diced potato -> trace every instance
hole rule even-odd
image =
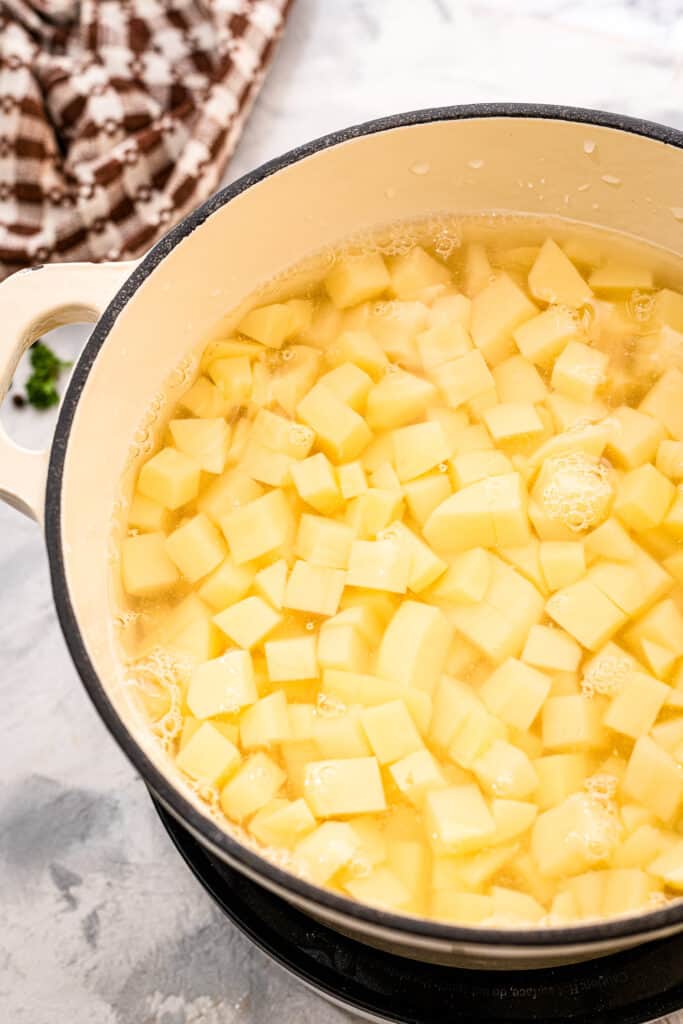
[[[165,535],[159,531],[125,538],[121,545],[121,566],[123,587],[129,595],[136,597],[152,596],[175,585],[181,577],[176,566],[167,553]]]
[[[498,476],[471,484],[452,495],[436,508],[425,524],[424,534],[429,543],[439,550],[456,552],[471,547],[507,546],[524,543],[528,538],[529,529],[526,507],[526,490],[519,474],[513,473]]]
[[[305,514],[300,517],[295,546],[295,552],[299,557],[312,564],[339,569],[347,569],[351,545],[354,540],[354,531],[346,524],[322,517]]]
[[[335,341],[327,346],[325,352],[326,361],[334,367],[350,363],[355,364],[374,380],[378,379],[384,372],[389,364],[388,358],[376,339],[368,330],[347,330],[338,336]]]
[[[199,618],[184,627],[168,643],[169,649],[177,653],[188,656],[197,662],[201,662],[211,660],[219,656],[225,650],[225,641],[223,635],[210,620]]]
[[[643,672],[632,672],[623,683],[612,700],[604,716],[604,724],[615,731],[635,739],[648,733],[655,721],[669,693],[669,687]]]
[[[508,725],[523,730],[529,729],[535,720],[550,691],[551,681],[547,675],[514,658],[509,658],[494,671],[480,688],[480,695],[489,710]]]
[[[493,901],[490,896],[462,891],[439,890],[432,892],[430,904],[430,915],[438,921],[443,921],[465,926],[481,924],[493,915]]]
[[[361,714],[361,723],[370,743],[372,750],[380,765],[390,764],[424,748],[422,739],[403,700],[397,700],[367,708]]]
[[[615,605],[628,615],[636,614],[641,610],[643,603],[642,587],[639,575],[635,569],[628,565],[622,563],[599,560],[591,569],[588,574],[589,580],[597,586]]]
[[[623,782],[623,792],[625,796],[651,809],[656,816],[666,823],[671,822],[679,810],[683,794],[683,767],[675,762],[674,758],[648,736],[641,736],[636,741],[631,754]]]
[[[358,715],[354,713],[336,714],[331,717],[323,717],[317,715],[313,723],[312,736],[318,750],[317,759],[328,759],[368,757],[372,752]]]
[[[131,500],[128,510],[128,528],[150,532],[167,532],[171,518],[169,510],[159,503],[136,491]]]
[[[514,468],[511,462],[505,454],[495,449],[490,450],[463,452],[455,456],[450,462],[450,474],[456,488],[460,488],[489,477],[512,473]]]
[[[545,625],[533,625],[529,632],[522,655],[522,661],[536,668],[548,671],[573,672],[578,669],[582,656],[582,651],[576,640],[563,630],[558,628]]]
[[[497,886],[491,886],[491,897],[493,901],[493,913],[497,919],[502,919],[512,922],[538,923],[545,916],[546,910],[538,901],[531,896],[513,889]]]
[[[582,402],[588,402],[594,399],[596,391],[602,386],[606,379],[606,374],[609,357],[603,352],[578,341],[570,341],[556,360],[554,364],[551,381],[553,388],[570,398]]]
[[[670,887],[678,891],[683,890],[683,840],[679,840],[672,848],[664,852],[648,866],[648,872]]]
[[[490,283],[494,273],[485,248],[481,243],[469,243],[465,249],[463,265],[463,290],[468,297],[472,298]]]
[[[585,794],[575,793],[559,804],[542,813],[536,820],[532,829],[531,852],[541,874],[545,877],[556,878],[571,874],[575,874],[607,859],[615,846],[618,837],[607,810],[602,803]]]
[[[401,546],[410,560],[410,572],[408,580],[408,588],[416,594],[421,592],[428,587],[446,571],[447,563],[437,557],[430,547],[402,522],[396,521],[379,535],[380,540],[392,540]]]
[[[253,664],[249,652],[240,650],[230,650],[221,656],[198,666],[192,672],[187,695],[187,705],[194,716],[198,719],[210,718],[216,715],[231,714],[256,701],[258,697],[254,677]]]
[[[431,789],[447,787],[447,782],[439,763],[430,751],[421,748],[394,761],[389,768],[389,772],[394,782],[404,797],[417,807],[421,807],[426,793]]]
[[[481,352],[476,349],[450,360],[439,366],[435,374],[439,388],[452,409],[456,409],[466,403],[492,392],[495,388],[495,381]]]
[[[286,559],[279,559],[256,573],[254,577],[254,587],[274,608],[281,609],[283,604],[285,594],[288,569]]]
[[[237,768],[241,760],[241,756],[237,747],[228,739],[221,732],[215,725],[209,722],[199,723],[192,736],[184,745],[176,758],[176,765],[186,774],[199,781],[218,786],[222,785]]]
[[[614,508],[617,515],[628,527],[637,531],[651,529],[659,525],[664,519],[673,501],[675,494],[674,485],[650,463],[645,464],[625,474],[620,481]]]
[[[488,749],[473,762],[472,769],[480,785],[490,796],[522,800],[532,795],[538,786],[538,778],[530,761],[524,752],[514,745],[502,740],[494,740]]]
[[[342,503],[342,498],[334,468],[323,453],[317,453],[299,462],[291,463],[290,471],[293,482],[300,497],[319,512],[329,514],[337,510]]]
[[[522,545],[498,547],[498,555],[520,572],[538,590],[545,594],[547,590],[540,563],[540,542],[535,538],[531,538],[527,544]]]
[[[393,871],[386,867],[381,866],[376,868],[365,877],[353,878],[344,883],[344,888],[356,899],[373,906],[392,911],[398,912],[409,907],[411,899],[411,894],[410,890]]]
[[[394,449],[394,463],[399,480],[404,482],[420,476],[441,463],[445,462],[450,453],[448,443],[440,424],[436,422],[425,422],[396,429],[392,434]]]
[[[552,391],[547,395],[546,404],[551,414],[554,426],[557,431],[568,431],[583,423],[596,423],[604,419],[608,414],[608,409],[606,405],[597,399],[586,401],[579,401],[558,392]]]
[[[563,306],[551,306],[550,308],[528,320],[513,331],[513,337],[522,356],[531,363],[544,367],[549,365],[578,334],[578,326],[576,318],[571,311]]]
[[[230,404],[216,385],[205,376],[200,376],[191,387],[181,398],[179,404],[194,416],[201,418],[214,418],[226,416]]]
[[[216,474],[222,473],[226,464],[231,438],[231,429],[223,418],[213,419],[180,419],[172,420],[169,427],[175,445],[179,450],[193,459],[205,471]]]
[[[428,373],[436,370],[445,363],[471,350],[473,345],[469,332],[460,322],[449,322],[431,327],[417,335],[415,340],[422,367]]]
[[[359,413],[364,410],[368,395],[373,385],[372,377],[354,363],[348,362],[339,365],[319,378],[319,382],[331,390],[339,400],[348,405]]]
[[[268,674],[271,682],[313,679],[319,675],[315,637],[308,635],[268,641],[264,645]]]
[[[538,813],[535,803],[505,799],[493,799],[491,809],[496,826],[496,832],[492,843],[498,845],[519,837],[530,829]]]
[[[602,747],[605,742],[605,733],[602,726],[600,705],[594,699],[581,696],[567,696],[549,697],[544,704],[542,712],[542,734],[544,747],[549,750],[588,750]]]
[[[447,474],[437,471],[405,483],[403,488],[406,502],[410,513],[420,526],[424,524],[435,507],[451,494],[451,485]]]
[[[472,303],[471,333],[475,344],[490,365],[495,365],[514,354],[513,331],[529,320],[538,312],[537,308],[509,275],[503,272],[474,296]]]
[[[354,586],[387,591],[395,593],[406,593],[410,576],[412,559],[410,554],[404,546],[394,539],[371,541],[356,540],[351,544],[346,582],[349,586]]]
[[[652,461],[664,436],[663,425],[655,418],[628,406],[622,406],[609,415],[612,425],[611,437],[606,449],[607,456],[617,465],[626,469],[633,469],[645,463]]]
[[[344,822],[326,821],[295,845],[295,855],[305,874],[314,884],[323,885],[328,882],[344,867],[350,862],[357,852],[360,842],[350,825]]]
[[[192,459],[173,448],[164,448],[142,465],[138,480],[138,489],[142,495],[157,502],[166,508],[173,510],[179,508],[196,497],[199,489],[200,475],[200,466]]]
[[[609,260],[604,265],[594,270],[589,277],[589,283],[592,288],[601,295],[613,298],[626,297],[634,290],[649,290],[653,288],[653,273],[649,268],[636,266],[614,260]]]
[[[212,521],[219,525],[222,517],[239,507],[262,496],[264,492],[264,488],[240,469],[234,468],[226,471],[201,492],[197,501],[197,507],[200,512],[204,512]]]
[[[304,786],[305,798],[316,817],[323,818],[380,812],[386,809],[386,803],[381,776],[377,760],[373,757],[361,757],[311,762],[306,767]]]
[[[673,650],[676,655],[683,655],[683,614],[677,604],[670,598],[659,602],[631,626],[627,634],[627,639],[630,646],[639,651],[644,640],[648,640]]]
[[[318,646],[318,658],[320,665],[324,668],[331,668],[348,669],[355,672],[364,672],[368,670],[370,659],[370,653],[367,641],[355,624],[349,621],[339,621],[341,615],[337,615],[323,623],[320,630]]]
[[[324,566],[315,565],[299,559],[295,563],[288,580],[283,607],[328,616],[336,613],[344,587],[346,575],[344,571]]]
[[[415,687],[431,694],[443,669],[452,637],[452,629],[442,612],[438,608],[410,600],[404,600],[388,625],[381,642],[377,657],[376,673],[381,677],[406,687]]]
[[[531,293],[538,300],[551,304],[558,304],[576,309],[592,299],[592,290],[554,240],[548,238],[543,245],[535,262],[529,273],[528,283]]]
[[[546,604],[547,614],[581,644],[591,650],[597,650],[619,630],[626,620],[626,615],[593,583],[586,578],[554,593]]]
[[[680,400],[683,392],[683,372],[675,367],[666,370],[640,403],[639,410],[659,421],[675,440],[683,441],[683,405]]]
[[[459,853],[478,850],[486,846],[495,834],[495,822],[479,788],[474,783],[440,789],[431,789],[425,794],[424,803],[426,826],[428,836],[435,852],[440,853]]]
[[[609,518],[585,537],[585,549],[588,562],[598,558],[627,563],[633,558],[635,549],[634,544],[625,528],[615,518]]]
[[[342,462],[356,458],[364,449],[371,439],[371,432],[365,420],[349,406],[343,403],[325,384],[317,383],[299,403],[297,407],[297,415],[316,432],[319,444],[334,460]]]
[[[374,538],[393,521],[401,518],[404,503],[401,491],[394,488],[385,488],[371,487],[363,494],[349,503],[346,512],[346,520],[360,539]]]
[[[264,697],[257,701],[243,712],[240,719],[240,742],[244,750],[251,750],[261,747],[269,747],[287,740],[291,737],[290,723],[288,713],[287,702],[284,691],[279,690]]]
[[[293,801],[272,801],[255,814],[249,823],[248,830],[262,845],[277,848],[291,849],[304,837],[313,831],[316,825],[316,821],[303,797]]]
[[[354,461],[349,463],[341,465],[337,467],[337,476],[342,496],[345,502],[364,493],[367,491],[367,482],[364,469],[362,463],[358,461]]]
[[[679,484],[676,490],[674,500],[662,523],[664,530],[673,538],[677,541],[683,540],[683,486]]]
[[[547,388],[540,374],[532,362],[521,355],[514,355],[495,367],[493,374],[498,398],[501,403],[519,402],[533,404],[543,402],[547,394]],[[528,325],[535,321],[527,321]]]
[[[483,417],[489,431],[495,442],[503,443],[538,434],[543,431],[543,423],[538,413],[533,405],[528,403],[511,402],[493,405],[490,409],[484,411]]]
[[[287,542],[293,533],[294,521],[292,510],[282,490],[274,490],[222,516],[220,525],[227,540],[235,563],[239,565],[273,551]]]
[[[422,293],[438,285],[446,285],[451,282],[450,270],[419,246],[414,246],[408,253],[394,257],[390,260],[391,290],[399,299],[413,299],[421,297]]]
[[[533,761],[538,781],[538,786],[534,798],[541,810],[556,806],[573,793],[581,792],[589,772],[589,761],[585,753],[563,753],[546,755]]]
[[[205,601],[215,610],[220,610],[241,599],[247,592],[251,586],[254,579],[254,569],[248,565],[237,566],[229,555],[204,581],[198,591],[200,597]]]
[[[273,451],[253,440],[249,440],[241,454],[240,462],[242,467],[252,478],[260,483],[275,487],[284,487],[290,483],[290,467],[295,463],[291,457],[282,453]]]
[[[337,261],[324,280],[324,285],[335,306],[341,310],[379,296],[391,288],[392,281],[382,256],[377,253],[368,253],[364,255],[354,255]]]
[[[225,609],[214,617],[213,621],[234,643],[243,648],[250,648],[259,644],[280,622],[283,617],[259,596],[249,596]]]
[[[468,604],[476,604],[482,600],[487,592],[491,581],[492,567],[488,552],[482,548],[474,548],[455,557],[444,576],[440,578],[433,591],[434,595],[442,599]]]
[[[227,553],[225,542],[217,529],[204,513],[199,513],[172,532],[166,540],[166,552],[188,582],[194,583],[216,568],[224,559]]]
[[[259,752],[252,755],[244,761],[236,773],[221,791],[220,799],[221,807],[228,818],[241,823],[273,799],[285,781],[285,772],[265,753]]]
[[[568,586],[580,579],[586,573],[585,550],[582,541],[543,541],[540,546],[539,555],[544,579],[549,591],[556,591]]]
[[[251,360],[246,356],[236,356],[238,357],[216,359],[208,366],[208,373],[227,401],[234,405],[248,401],[252,394],[253,378]]]

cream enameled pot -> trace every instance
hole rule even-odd
[[[172,782],[158,750],[131,720],[120,684],[120,668],[112,635],[109,580],[111,522],[132,440],[149,406],[170,372],[229,309],[281,270],[355,232],[396,220],[446,212],[466,215],[496,211],[562,217],[631,234],[683,257],[683,224],[674,212],[683,207],[683,133],[654,124],[573,108],[497,105],[435,109],[395,116],[330,135],[275,160],[222,191],[190,215],[137,264],[48,266],[18,273],[0,286],[0,398],[4,397],[19,358],[31,342],[53,326],[76,321],[98,321],[69,382],[50,453],[21,450],[0,429],[0,497],[44,524],[56,607],[74,663],[104,722],[156,796],[198,839],[239,870],[340,931],[410,957],[492,968],[536,967],[600,955],[683,930],[683,901],[637,916],[563,929],[508,931],[459,927],[383,912],[315,887],[277,868],[222,830]]]

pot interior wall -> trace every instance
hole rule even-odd
[[[352,233],[400,219],[421,217],[436,213],[473,214],[494,211],[565,217],[638,236],[672,251],[683,253],[683,226],[672,211],[683,206],[683,151],[666,144],[614,129],[558,120],[497,117],[442,121],[399,127],[349,139],[287,166],[248,188],[199,225],[156,267],[121,312],[94,363],[80,398],[68,442],[62,493],[63,544],[69,593],[89,655],[116,710],[125,715],[125,702],[113,633],[110,594],[112,513],[134,437],[154,397],[161,394],[169,372],[192,351],[217,320],[261,284],[289,266]],[[143,732],[135,729],[137,738],[157,764],[161,755]]]

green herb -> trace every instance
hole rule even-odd
[[[26,394],[28,402],[36,409],[46,409],[56,404],[59,399],[56,383],[62,370],[70,367],[71,363],[60,360],[57,356],[48,346],[41,342],[37,342],[30,350],[30,361],[32,372],[26,384]]]

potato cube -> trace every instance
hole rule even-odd
[[[390,289],[392,281],[382,256],[378,253],[369,253],[362,255],[355,255],[337,260],[335,264],[324,280],[324,286],[337,309],[345,309],[378,296]]]
[[[405,593],[407,589],[412,567],[412,556],[405,546],[393,539],[370,541],[358,540],[351,543],[346,583],[350,586],[354,586],[387,591],[395,593]]]
[[[261,747],[268,747],[290,739],[291,735],[286,696],[283,691],[279,690],[258,700],[243,712],[240,719],[240,742],[243,750],[251,750]]]
[[[400,428],[394,431],[392,436],[394,448],[394,463],[398,477],[401,482],[411,480],[425,473],[439,464],[445,462],[449,455],[449,447],[440,423],[430,421]]]
[[[417,749],[391,764],[389,772],[394,782],[402,794],[416,807],[421,807],[426,793],[431,789],[447,787],[447,782],[438,762],[432,753],[425,749]]]
[[[591,288],[581,276],[567,256],[552,239],[548,238],[543,245],[535,262],[529,273],[528,279],[530,291],[535,298],[543,302],[576,308],[581,306],[592,298]]]
[[[423,369],[428,373],[436,370],[445,363],[468,352],[474,347],[468,331],[461,323],[449,321],[438,325],[431,327],[417,335],[415,341]]]
[[[552,373],[551,383],[553,388],[570,398],[582,402],[588,402],[594,399],[596,391],[605,381],[609,357],[603,352],[591,347],[583,342],[571,340],[555,361]]]
[[[670,888],[679,891],[683,890],[683,840],[679,840],[669,849],[664,852],[648,865],[648,873],[659,879]]]
[[[596,423],[604,419],[608,414],[608,408],[604,403],[596,399],[588,401],[579,401],[558,392],[553,391],[547,396],[546,404],[552,418],[552,422],[556,431],[567,431],[578,426],[583,423]]]
[[[342,503],[342,498],[334,468],[323,453],[318,453],[298,462],[291,463],[290,474],[296,489],[302,500],[320,512],[326,514],[330,514],[337,510]]]
[[[472,769],[482,789],[491,796],[523,800],[531,795],[538,787],[538,779],[531,763],[526,754],[516,746],[502,740],[494,740],[487,750],[473,761]]]
[[[231,429],[223,418],[211,419],[178,419],[170,421],[169,428],[176,448],[194,460],[205,471],[216,474],[222,473],[226,464],[231,438]]]
[[[264,646],[269,679],[273,682],[281,682],[314,679],[318,677],[319,672],[316,651],[316,641],[314,636],[307,635],[290,637],[283,639],[267,641]]]
[[[369,668],[370,653],[367,641],[360,630],[351,621],[338,621],[341,616],[337,615],[323,623],[320,630],[318,646],[318,658],[320,665],[324,668],[331,668],[348,669],[354,672],[364,672]]]
[[[437,471],[407,482],[403,489],[409,512],[419,525],[423,526],[434,508],[447,498],[451,493],[451,485],[447,474]]]
[[[199,489],[200,467],[194,460],[173,448],[166,447],[161,450],[147,461],[141,468],[138,480],[138,489],[141,494],[157,502],[166,508],[174,510],[196,497]]]
[[[515,353],[512,334],[520,325],[529,320],[538,312],[537,308],[509,275],[503,272],[474,296],[472,303],[471,332],[475,345],[479,349],[489,365],[495,365]]]
[[[412,423],[423,416],[429,404],[433,401],[436,391],[434,385],[401,369],[396,368],[391,372],[386,374],[373,388],[368,397],[366,421],[372,430],[388,430]]]
[[[305,836],[312,832],[316,825],[316,821],[304,799],[300,798],[293,801],[282,800],[272,801],[256,813],[249,823],[248,830],[263,846],[291,849]]]
[[[545,702],[542,713],[542,735],[544,747],[550,750],[588,750],[601,747],[605,742],[605,735],[601,720],[601,706],[594,700],[581,695],[575,696],[567,696],[549,697]]]
[[[351,527],[343,523],[310,514],[303,514],[300,519],[295,545],[295,554],[311,564],[340,569],[347,568],[351,546],[354,540],[354,532]]]
[[[149,532],[167,532],[171,517],[169,510],[159,503],[147,497],[136,491],[133,495],[129,506],[127,523],[129,528]]]
[[[463,289],[466,295],[472,298],[490,283],[494,273],[485,248],[481,243],[469,243],[465,249],[463,265]]]
[[[490,480],[483,480],[463,488],[447,498],[432,512],[424,526],[424,535],[429,544],[439,550],[458,552],[474,546],[488,547],[496,545],[496,535],[490,507]]]
[[[492,916],[494,911],[493,902],[490,896],[462,891],[438,890],[432,892],[430,904],[430,914],[435,920],[466,926],[479,924]]]
[[[373,385],[372,377],[354,363],[348,362],[339,365],[319,378],[319,382],[332,391],[338,399],[358,412],[362,412],[365,406],[369,392]]]
[[[294,461],[291,457],[282,453],[275,452],[251,439],[246,444],[240,456],[240,465],[250,477],[262,484],[266,484],[272,487],[283,487],[291,482],[290,469]]]
[[[326,821],[298,843],[295,848],[295,856],[310,881],[320,886],[328,883],[338,872],[350,862],[357,852],[360,842],[350,825],[344,822]]]
[[[666,679],[670,674],[677,659],[677,653],[668,648],[655,642],[643,638],[640,646],[643,657],[648,666],[656,677],[662,679]]]
[[[551,681],[547,675],[514,658],[509,658],[493,672],[480,688],[480,695],[489,710],[507,724],[517,729],[526,730],[530,728],[535,720],[550,691]]]
[[[393,540],[403,548],[410,560],[410,572],[408,580],[408,588],[415,593],[419,593],[427,588],[447,570],[447,563],[437,557],[430,547],[411,530],[400,521],[396,521],[388,526],[379,536],[379,540]]]
[[[207,578],[202,584],[198,591],[200,598],[205,601],[215,610],[220,610],[241,599],[247,592],[251,586],[254,579],[253,569],[247,565],[237,566],[229,555]]]
[[[408,253],[394,257],[390,260],[391,289],[394,295],[401,299],[418,299],[424,291],[432,288],[437,285],[446,285],[451,282],[450,270],[419,246],[415,246]]]
[[[229,410],[229,403],[216,385],[205,376],[200,376],[189,389],[181,396],[179,404],[194,416],[201,418],[211,418],[224,417]]]
[[[618,607],[628,615],[636,614],[641,610],[643,602],[642,587],[639,576],[636,570],[630,566],[622,563],[599,560],[591,569],[588,574],[588,579],[593,583]]]
[[[519,402],[533,404],[544,401],[547,394],[547,388],[534,363],[520,355],[514,355],[495,367],[493,374],[498,398],[501,403]],[[527,321],[529,325],[535,321]]]
[[[181,579],[176,566],[167,553],[165,535],[159,531],[125,538],[121,546],[121,566],[123,587],[129,595],[136,597],[152,596],[175,585]]]
[[[666,823],[670,823],[678,813],[683,795],[683,769],[668,752],[663,749],[648,736],[640,736],[635,743],[628,764],[622,787],[623,795],[647,807],[659,818]]]
[[[387,626],[378,651],[376,671],[379,676],[405,687],[415,687],[431,694],[443,670],[452,637],[452,628],[443,614],[438,608],[410,600],[404,600]]]
[[[222,517],[220,523],[222,529],[228,542],[233,559],[239,565],[266,554],[287,543],[293,532],[294,523],[292,510],[282,490],[274,490],[238,508]]]
[[[671,327],[678,331],[683,331],[683,296],[678,292],[666,288],[657,292],[655,299],[655,316],[658,321]]]
[[[249,817],[272,800],[286,780],[285,772],[265,753],[257,752],[246,759],[221,792],[220,799],[221,807],[228,818],[239,823]]]
[[[438,385],[450,408],[456,410],[461,405],[491,394],[495,395],[495,382],[481,352],[472,350],[439,366],[436,372]]]
[[[558,628],[544,625],[533,625],[529,632],[522,655],[522,660],[527,664],[547,671],[574,672],[578,669],[582,655],[582,650],[576,640],[563,630]]]
[[[670,478],[673,482],[680,482],[683,478],[683,441],[679,441],[661,440],[658,446],[656,456],[656,468]]]
[[[336,714],[331,717],[321,717],[317,715],[313,723],[312,736],[318,750],[315,760],[324,759],[355,758],[359,757],[364,758],[370,756],[372,752],[358,715],[354,713]]]
[[[317,817],[323,818],[380,812],[386,809],[386,803],[381,776],[377,760],[373,757],[357,757],[310,762],[306,768],[304,786],[305,799]]]
[[[665,599],[657,604],[631,626],[627,634],[628,643],[637,650],[641,648],[644,640],[649,640],[672,650],[678,655],[683,654],[683,615],[680,609],[673,599]]]
[[[630,562],[634,554],[634,544],[625,528],[615,518],[609,518],[585,537],[585,552],[589,562],[599,558],[620,562]]]
[[[231,650],[221,656],[198,666],[192,672],[187,695],[187,705],[194,716],[199,720],[223,714],[231,714],[256,701],[258,696],[254,679],[253,665],[249,651]]]
[[[195,779],[213,785],[221,785],[237,768],[241,760],[240,752],[234,744],[222,734],[220,730],[211,722],[197,723],[196,730],[177,755],[175,763],[185,773]]]
[[[344,403],[324,384],[317,383],[298,404],[297,411],[299,418],[316,432],[318,441],[325,452],[337,461],[345,461],[356,458],[364,449],[371,439],[371,433],[365,420],[349,406]]]
[[[239,507],[262,496],[265,491],[262,486],[244,473],[242,469],[233,468],[228,470],[214,480],[209,485],[199,496],[197,502],[197,507],[200,512],[204,512],[212,521],[219,525],[222,517]]]
[[[468,604],[475,604],[483,600],[491,582],[492,567],[489,553],[484,548],[473,548],[455,557],[448,570],[435,586],[433,593],[437,598]]]
[[[603,719],[605,725],[622,734],[635,739],[649,732],[655,721],[669,693],[669,687],[643,672],[633,672],[628,676],[612,699]]]
[[[582,541],[543,541],[540,545],[539,556],[544,579],[549,591],[559,590],[576,582],[586,573],[585,550]]]
[[[533,405],[519,402],[494,404],[490,409],[484,411],[483,416],[486,425],[495,442],[504,443],[539,434],[543,431],[543,423]]]
[[[239,356],[237,357],[216,359],[208,367],[208,374],[230,404],[240,404],[248,401],[252,394],[253,378],[251,362],[247,356]]]
[[[462,634],[487,657],[496,663],[502,662],[507,656],[520,654],[524,643],[525,631],[523,627],[512,621],[498,609],[484,601],[479,604],[471,606],[458,605],[452,611],[449,617],[457,629]]]
[[[556,359],[569,342],[578,335],[578,322],[570,311],[562,306],[551,306],[550,308],[522,324],[512,334],[522,356],[532,364],[543,366],[548,366]]]
[[[587,579],[583,579],[553,594],[546,604],[546,612],[553,620],[589,650],[597,650],[619,630],[626,620],[626,615],[593,583]]]
[[[422,749],[424,745],[412,718],[403,700],[395,700],[388,703],[367,708],[361,712],[361,722],[374,754],[381,765],[390,764],[413,753]]]
[[[501,919],[512,922],[519,922],[536,923],[546,916],[546,910],[538,901],[531,896],[520,891],[499,886],[491,886],[491,897],[493,901],[493,912],[497,920]]]
[[[525,544],[531,539],[527,509],[528,500],[525,484],[519,472],[499,475],[484,481],[487,490],[488,506],[493,524],[496,546],[505,547]]]
[[[376,339],[368,330],[348,330],[343,332],[325,348],[325,360],[333,367],[353,363],[375,380],[381,377],[389,364],[388,358]]]
[[[199,513],[170,534],[166,540],[166,552],[187,580],[193,584],[217,567],[224,559],[227,553],[226,545],[218,530],[204,513]]]
[[[614,260],[609,260],[604,265],[593,270],[589,278],[589,285],[602,296],[613,298],[626,297],[634,290],[649,290],[653,288],[653,274],[652,270],[643,266],[636,266]]]
[[[450,463],[450,472],[453,483],[458,489],[492,476],[507,474],[513,472],[513,466],[507,456],[500,451],[493,449],[480,451],[463,452],[455,456]]]
[[[438,789],[431,789],[426,792],[424,800],[426,830],[435,853],[459,853],[478,850],[486,846],[495,833],[495,822],[478,786],[470,784]]]
[[[345,502],[364,493],[367,491],[367,482],[363,466],[360,461],[355,461],[337,466],[337,476],[342,496]]]
[[[267,347],[278,349],[300,329],[301,323],[297,308],[288,303],[275,303],[253,309],[238,324],[238,331],[258,341]]]
[[[237,645],[247,649],[257,645],[281,622],[282,616],[260,597],[250,596],[228,607],[213,618],[214,623]]]
[[[465,721],[468,714],[474,709],[483,709],[483,705],[471,686],[457,679],[442,675],[435,686],[432,717],[429,728],[429,740],[441,754],[446,751],[456,731]]]
[[[529,542],[523,545],[507,546],[498,549],[498,553],[502,558],[516,569],[542,593],[546,593],[547,589],[540,565],[540,542],[535,538],[531,538]]]
[[[168,644],[170,650],[187,656],[198,662],[208,661],[219,656],[225,649],[224,637],[210,620],[198,618],[179,631]]]
[[[542,811],[561,803],[573,793],[581,792],[589,772],[589,761],[585,753],[562,753],[548,755],[535,759],[533,763],[538,779],[538,788],[535,794],[535,800]]]
[[[661,423],[675,440],[683,441],[683,405],[680,400],[683,392],[683,372],[676,367],[672,367],[665,372],[650,390],[639,405],[639,411],[645,413]]]
[[[623,475],[620,481],[615,504],[615,512],[628,527],[637,531],[651,529],[659,525],[664,519],[675,495],[674,485],[649,462]]]
[[[408,908],[411,901],[411,891],[399,878],[395,873],[388,868],[380,866],[370,872],[367,876],[352,878],[344,882],[344,888],[355,899],[367,904],[387,910],[398,912]]]
[[[683,486],[679,484],[676,490],[673,502],[663,521],[663,527],[667,534],[679,542],[683,539]]]
[[[504,799],[494,799],[491,804],[491,810],[496,826],[496,833],[492,843],[497,845],[508,842],[524,834],[531,827],[538,813],[538,809],[534,803]]]
[[[664,430],[660,422],[651,416],[626,406],[622,406],[609,415],[612,426],[612,434],[605,453],[616,465],[630,470],[652,461],[664,436]]]
[[[289,578],[283,603],[286,608],[328,616],[336,613],[345,583],[346,573],[342,570],[312,564],[300,559],[295,562]]]
[[[309,453],[315,441],[315,435],[312,430],[267,409],[260,408],[254,419],[251,430],[253,439],[272,451],[288,456],[293,459],[304,459]]]
[[[580,872],[608,858],[616,844],[617,834],[610,819],[609,811],[604,805],[587,794],[575,793],[566,798],[563,802],[539,815],[532,828],[531,853],[542,876],[556,878]]]
[[[286,559],[280,559],[254,574],[254,587],[274,608],[281,609],[284,599],[288,570]]]
[[[363,494],[349,503],[346,512],[346,521],[360,539],[374,538],[394,520],[402,518],[403,498],[401,491],[392,487],[388,488],[371,487]]]

